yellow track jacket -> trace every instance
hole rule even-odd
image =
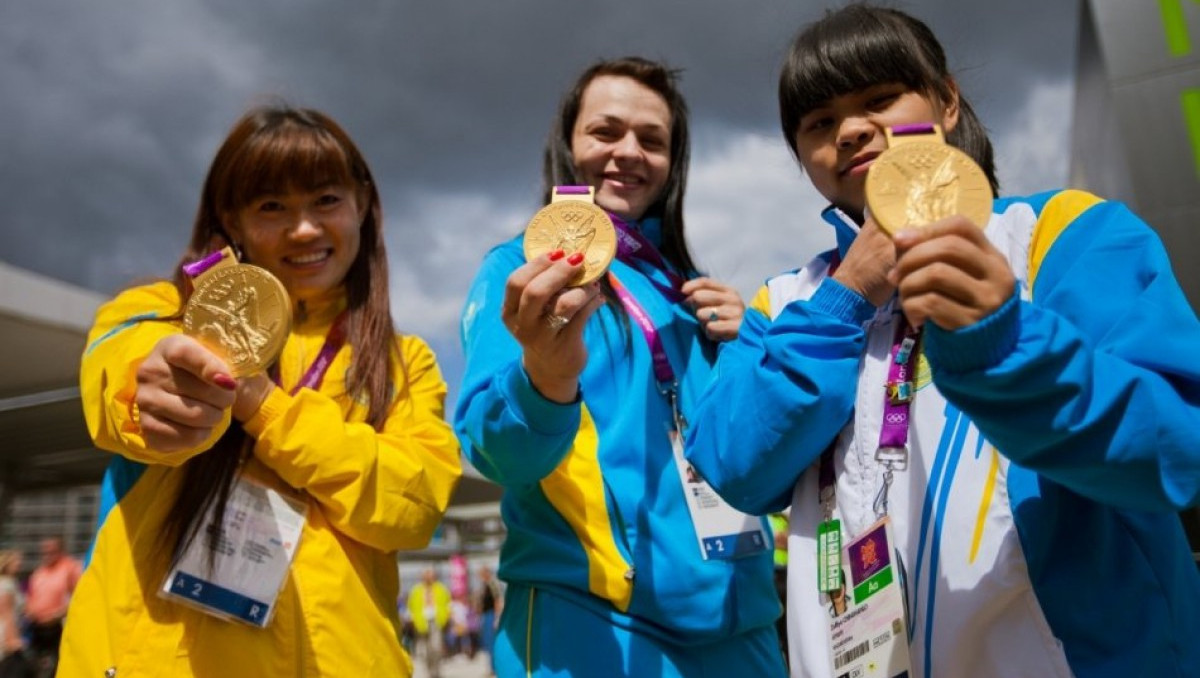
[[[301,676],[410,676],[412,663],[399,644],[397,550],[424,547],[439,522],[461,474],[459,447],[443,416],[446,387],[429,346],[413,336],[397,337],[409,380],[397,371],[397,400],[381,433],[364,422],[366,408],[345,394],[344,379],[352,348],[341,348],[319,388],[287,395],[318,353],[333,319],[346,303],[337,297],[294,328],[279,359],[281,388],[275,389],[244,428],[257,442],[243,470],[280,491],[302,497],[308,504],[307,520],[271,624],[264,629],[221,620],[157,596],[166,575],[166,559],[159,556],[160,527],[182,477],[180,464],[209,448],[227,428],[229,416],[208,441],[193,450],[166,454],[147,448],[135,419],[136,368],[160,338],[180,330],[178,323],[154,320],[177,313],[180,298],[171,283],[158,283],[126,291],[99,309],[81,365],[81,397],[89,430],[98,447],[117,452],[104,489],[114,502],[103,514],[90,561],[68,610],[58,675],[63,677],[218,676],[223,678]],[[125,486],[113,490],[116,474],[126,477]]]

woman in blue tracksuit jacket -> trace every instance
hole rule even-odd
[[[795,272],[770,279],[748,309],[738,340],[723,346],[714,379],[689,428],[688,458],[733,506],[756,514],[791,507],[787,609],[792,676],[826,676],[850,670],[855,653],[833,656],[832,599],[818,588],[817,528],[824,520],[823,487],[845,544],[887,514],[894,532],[913,676],[1195,676],[1200,668],[1200,578],[1176,512],[1200,502],[1200,324],[1171,273],[1167,254],[1153,230],[1123,206],[1074,189],[995,201],[983,230],[958,216],[888,239],[865,211],[863,174],[887,144],[884,129],[934,121],[984,168],[995,190],[990,143],[946,71],[945,56],[926,25],[900,12],[857,5],[830,14],[797,37],[780,80],[783,130],[812,183],[834,204],[822,215],[835,229],[838,245]],[[909,364],[916,367],[907,430],[907,468],[888,469],[876,456],[889,408],[884,388],[896,361],[897,327],[905,318],[923,334]]]
[[[681,211],[688,153],[686,110],[671,70],[640,58],[626,58],[594,64],[565,97],[546,152],[545,198],[565,185],[584,184],[595,189],[595,202],[615,217],[622,232],[618,255],[601,283],[563,289],[582,262],[560,250],[526,261],[520,236],[489,251],[470,291],[462,316],[462,341],[468,359],[454,424],[470,461],[483,475],[505,487],[501,513],[508,529],[498,572],[508,585],[493,659],[499,676],[784,676],[785,670],[773,624],[781,612],[773,581],[769,535],[764,518],[745,518],[759,547],[736,559],[704,558],[686,498],[708,488],[698,479],[688,482],[681,452],[676,456],[669,436],[688,418],[710,374],[717,339],[734,337],[745,306],[731,288],[697,275],[684,241]]]

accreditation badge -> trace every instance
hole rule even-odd
[[[843,550],[842,587],[828,594],[830,659],[834,678],[907,678],[911,673],[905,605],[899,563],[895,562],[890,522],[886,515],[858,537],[849,542]]]
[[[214,616],[263,628],[271,622],[279,594],[290,568],[306,518],[307,506],[303,501],[282,494],[242,474],[231,489],[220,523],[214,521],[215,506],[210,506],[197,533],[168,575],[160,592],[163,597],[192,606]]]
[[[737,511],[723,500],[699,474],[683,455],[682,437],[678,431],[672,430],[669,434],[674,457],[703,559],[730,559],[753,555],[773,548],[774,542],[763,526],[764,519]]]

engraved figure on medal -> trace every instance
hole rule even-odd
[[[250,265],[239,264],[215,268],[197,279],[195,291],[189,299],[184,314],[184,330],[221,354],[237,376],[245,376],[266,368],[277,356],[286,340],[290,324],[290,303],[281,283],[264,270]]]

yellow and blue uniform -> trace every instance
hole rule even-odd
[[[520,236],[494,248],[486,257],[470,291],[461,322],[467,363],[454,423],[466,454],[479,472],[506,488],[501,509],[508,530],[498,573],[508,584],[496,650],[498,675],[605,675],[625,675],[629,661],[645,661],[653,675],[700,675],[693,666],[711,663],[708,675],[783,675],[772,624],[781,611],[773,586],[770,550],[736,560],[703,560],[669,441],[672,413],[654,378],[651,353],[638,328],[605,306],[590,319],[583,335],[590,357],[580,377],[580,401],[569,404],[552,403],[535,391],[521,365],[521,348],[500,321],[506,278],[525,262]],[[638,262],[615,261],[610,270],[651,318],[677,379],[681,413],[687,418],[708,380],[715,349],[690,311],[660,291],[671,283],[661,270]],[[648,220],[639,227],[651,242],[656,242],[657,220]]]
[[[180,330],[179,322],[160,320],[177,314],[180,299],[172,284],[160,283],[127,290],[99,309],[82,361],[81,395],[89,430],[98,447],[116,452],[103,486],[101,522],[88,565],[71,602],[61,651],[60,676],[102,676],[111,667],[117,676],[290,676],[411,675],[411,662],[402,649],[396,601],[400,591],[394,551],[427,545],[461,474],[458,445],[442,414],[446,388],[429,347],[414,336],[397,337],[406,372],[396,369],[393,382],[397,396],[381,432],[365,422],[366,408],[345,393],[345,377],[354,349],[348,344],[339,349],[318,391],[306,388],[289,395],[323,344],[334,317],[345,307],[344,299],[336,295],[293,328],[279,360],[281,388],[274,389],[244,429],[256,442],[243,471],[276,489],[297,488],[307,505],[307,518],[271,624],[265,629],[220,620],[158,596],[166,574],[160,531],[183,475],[179,465],[209,448],[229,427],[229,413],[207,441],[190,450],[165,454],[149,448],[138,430],[135,401],[137,366],[159,340]]]
[[[1167,254],[1153,230],[1123,206],[1077,190],[996,200],[985,234],[1014,270],[1017,295],[976,324],[949,332],[927,322],[910,413],[908,469],[896,472],[887,503],[906,585],[914,676],[1185,676],[1200,667],[1200,580],[1176,512],[1200,501],[1200,324],[1171,272]],[[884,414],[883,393],[899,309],[894,300],[878,310],[830,277],[831,251],[797,271],[770,279],[747,313],[738,341],[723,348],[710,396],[698,407],[686,456],[733,506],[755,513],[790,506],[788,618],[793,677],[830,676],[826,603],[816,588],[819,456],[834,443],[835,508],[845,539],[859,534],[877,519],[873,504],[885,470],[874,458]],[[857,234],[857,226],[831,207],[824,215],[835,227],[842,257]]]

